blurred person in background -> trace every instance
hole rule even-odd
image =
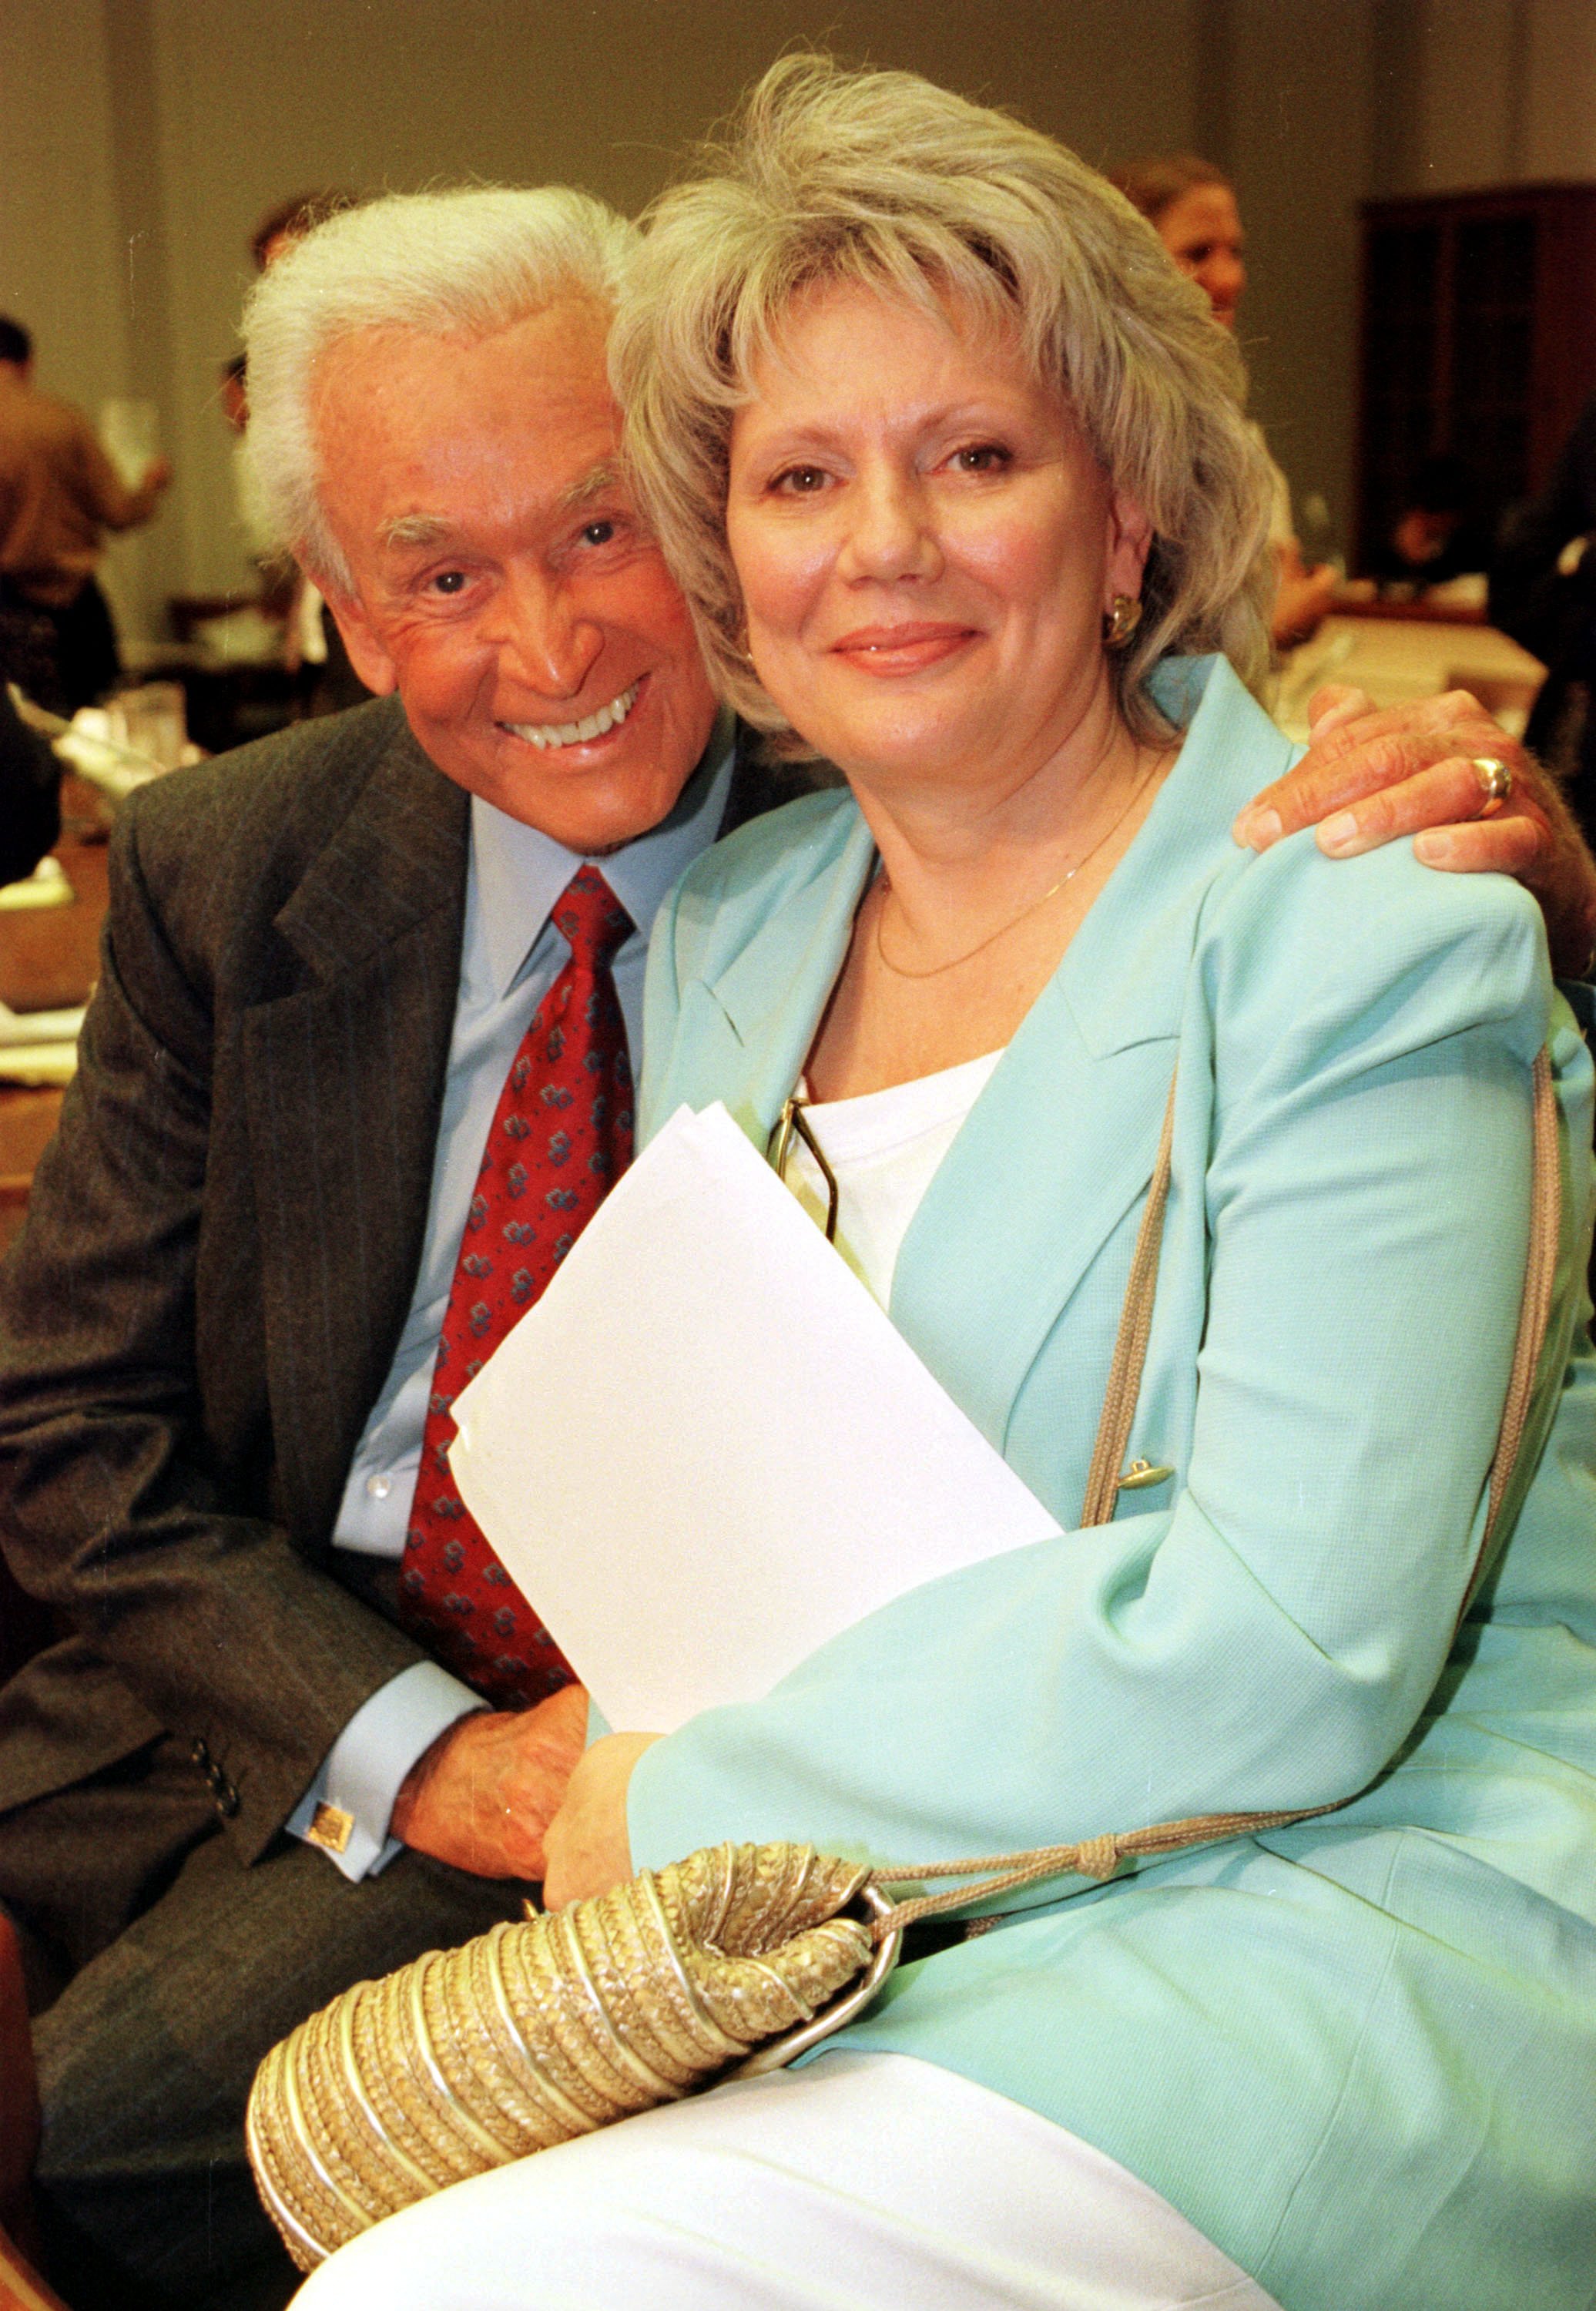
[[[0,608],[34,664],[31,671],[40,703],[68,714],[98,698],[118,681],[122,668],[109,607],[95,577],[106,531],[132,530],[151,519],[171,477],[166,460],[153,458],[135,487],[124,483],[83,413],[33,387],[31,334],[16,320],[0,316]]]
[[[1525,738],[1565,781],[1573,807],[1588,835],[1596,822],[1596,399],[1594,393],[1583,409],[1546,487],[1537,497],[1511,508],[1503,520],[1490,567],[1489,615],[1493,622],[1546,663],[1548,672],[1531,714]]]
[[[1474,517],[1474,480],[1463,458],[1443,452],[1422,459],[1407,491],[1407,503],[1387,538],[1371,558],[1371,572],[1381,581],[1382,590],[1417,593],[1487,569],[1491,544],[1484,526]]]
[[[1152,224],[1180,270],[1203,287],[1217,321],[1227,329],[1234,328],[1236,310],[1246,282],[1243,234],[1234,188],[1215,165],[1190,153],[1144,157],[1111,174],[1113,182]],[[1330,564],[1306,565],[1295,531],[1287,479],[1271,458],[1275,487],[1269,534],[1278,576],[1270,621],[1271,638],[1278,650],[1290,649],[1313,637],[1327,614],[1338,580]]]

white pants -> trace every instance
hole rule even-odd
[[[1161,2196],[1101,2152],[1017,2104],[941,2069],[905,2056],[842,2053],[644,2114],[439,2193],[354,2240],[316,2273],[295,2299],[296,2311],[1278,2311],[1278,2307]]]

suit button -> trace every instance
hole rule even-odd
[[[189,1754],[194,1763],[202,1768],[207,1766],[210,1761],[210,1755],[207,1745],[202,1738],[196,1737],[190,1743]]]
[[[224,1775],[214,1786],[217,1810],[225,1818],[232,1818],[240,1810],[240,1797],[235,1786]]]

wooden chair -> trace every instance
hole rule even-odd
[[[22,2250],[36,2244],[28,2188],[39,2142],[39,2115],[30,2028],[19,1949],[11,1923],[0,1917],[0,2311],[67,2311],[60,2298],[50,2289]]]

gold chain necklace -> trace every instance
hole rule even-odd
[[[881,964],[893,975],[910,981],[922,981],[941,975],[975,958],[1041,909],[1061,890],[1091,861],[1120,828],[1164,758],[1160,754],[1107,829],[1053,885],[974,946],[950,960],[924,970],[911,970],[895,964],[886,956],[881,937],[885,898],[893,888],[885,864],[878,882],[884,899],[876,919],[875,947]]]

